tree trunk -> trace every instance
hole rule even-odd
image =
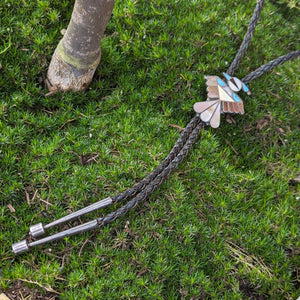
[[[101,49],[100,42],[112,13],[115,0],[76,0],[73,10],[71,19],[63,38],[60,41],[54,53],[48,69],[47,77],[51,86],[60,90],[65,91],[71,90],[78,91],[86,89],[90,83],[101,58]]]

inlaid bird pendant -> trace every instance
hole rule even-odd
[[[194,108],[195,112],[199,114],[202,121],[214,128],[219,127],[220,123],[220,113],[235,113],[244,114],[244,108],[242,99],[235,93],[241,90],[241,89],[249,95],[251,94],[247,86],[239,79],[235,77],[231,77],[229,74],[223,73],[227,83],[226,83],[221,79],[217,76],[204,76],[206,80],[207,90],[208,94],[207,97],[207,101],[203,102],[198,102],[194,104]]]

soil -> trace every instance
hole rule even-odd
[[[8,289],[4,292],[0,290],[0,294],[3,292],[9,299],[14,300],[24,299],[33,300],[54,300],[58,299],[57,295],[55,293],[51,293],[47,292],[44,293],[39,290],[35,288],[30,288],[26,285],[20,281],[17,281],[11,285],[9,289]]]

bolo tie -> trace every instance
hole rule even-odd
[[[105,198],[86,207],[45,225],[39,223],[31,226],[29,232],[30,240],[23,240],[12,245],[12,250],[15,254],[19,254],[30,250],[30,248],[80,233],[99,228],[121,217],[147,199],[178,166],[188,154],[196,140],[205,126],[210,126],[216,129],[220,124],[220,115],[224,113],[231,113],[244,114],[244,105],[242,100],[237,93],[242,90],[249,95],[251,94],[248,85],[252,81],[275,67],[300,55],[300,50],[296,50],[271,61],[266,64],[261,66],[240,80],[233,76],[241,61],[248,47],[255,30],[264,0],[259,0],[256,5],[254,12],[241,45],[233,61],[227,71],[223,73],[223,77],[215,76],[204,76],[206,82],[207,94],[207,100],[202,102],[198,102],[194,104],[194,110],[196,114],[182,131],[176,143],[168,155],[158,167],[145,178],[130,188],[114,196]],[[42,237],[48,229],[104,207],[116,205],[118,203],[124,202],[128,200],[126,204],[122,206],[118,209],[104,216],[46,237]]]

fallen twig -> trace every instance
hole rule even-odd
[[[18,278],[18,280],[29,283],[38,285],[39,286],[45,290],[49,292],[55,293],[57,294],[61,294],[61,293],[53,289],[49,284],[43,285],[36,281],[27,280],[27,279]]]

